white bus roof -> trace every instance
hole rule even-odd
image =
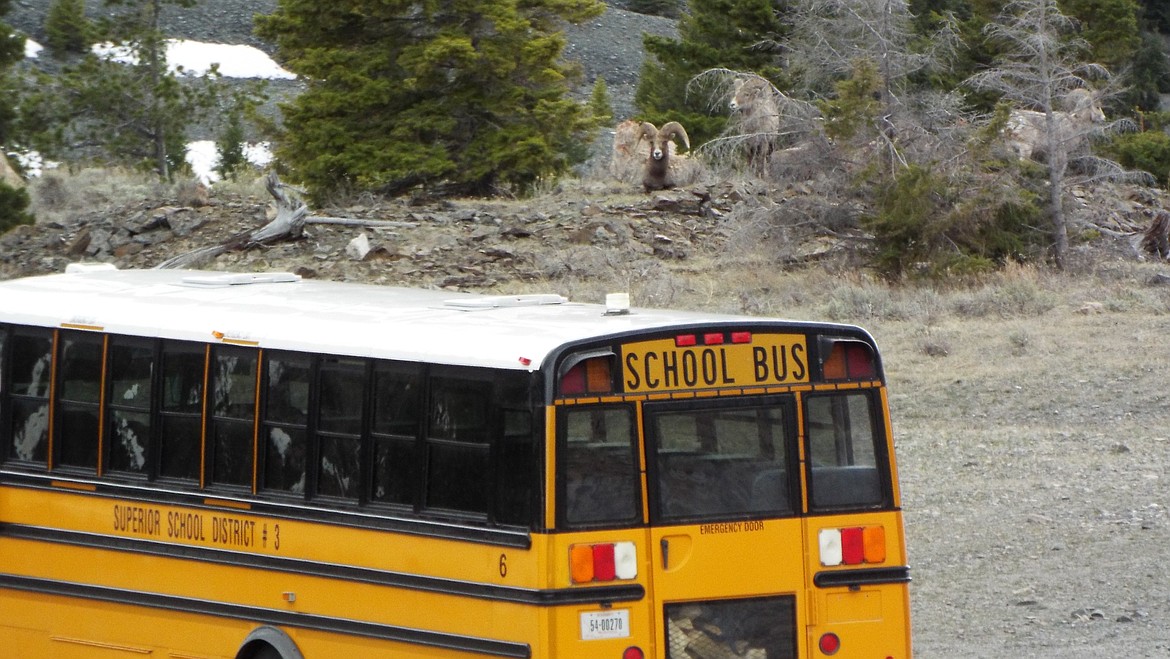
[[[0,281],[0,323],[53,327],[95,328],[110,333],[214,343],[238,343],[270,349],[527,370],[537,370],[554,350],[567,343],[615,334],[707,322],[739,321],[757,323],[766,319],[637,308],[626,314],[606,314],[606,305],[572,303],[556,295],[490,296],[304,279],[285,273],[233,273],[181,270],[118,270],[110,268],[73,268],[65,274]]]

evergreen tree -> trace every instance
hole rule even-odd
[[[15,105],[17,101],[16,84],[11,74],[11,68],[24,57],[25,38],[19,35],[6,23],[0,22],[0,148],[9,145],[15,117]],[[34,217],[26,211],[31,201],[26,189],[13,187],[0,181],[0,234],[18,225],[34,223]],[[6,16],[11,7],[9,0],[0,0],[0,18]],[[0,160],[5,157],[0,152]]]
[[[608,88],[604,77],[598,77],[595,82],[591,92],[589,103],[589,110],[592,120],[599,126],[607,126],[612,122],[613,116],[612,103],[608,92]]]
[[[89,48],[92,26],[86,17],[84,0],[54,0],[49,9],[44,25],[47,43],[54,56],[63,57],[69,54],[82,54]]]
[[[1170,34],[1170,4],[1163,0],[1140,0],[1143,10],[1143,21],[1148,25],[1150,29],[1163,34]]]
[[[277,155],[317,198],[336,192],[365,190],[394,195],[420,186],[453,194],[490,194],[505,188],[523,192],[542,179],[562,174],[570,164],[568,155],[585,138],[590,122],[585,106],[567,97],[573,70],[559,61],[565,43],[560,20],[580,21],[600,14],[605,7],[595,0],[454,0],[442,4],[376,0],[280,0],[276,13],[257,19],[258,34],[275,42],[284,65],[305,78],[308,88],[284,108],[284,136],[276,148]]]
[[[1161,104],[1160,93],[1170,93],[1170,59],[1167,55],[1162,39],[1152,32],[1142,32],[1140,45],[1134,54],[1128,77],[1130,85],[1122,96],[1125,109],[1136,109],[1142,111],[1154,111],[1159,109]]]
[[[1060,7],[1064,13],[1077,19],[1081,25],[1080,35],[1091,45],[1089,56],[1091,60],[1102,64],[1117,72],[1130,63],[1134,54],[1141,45],[1138,24],[1139,8],[1135,0],[1060,0]]]
[[[25,38],[17,33],[6,23],[0,22],[0,147],[11,143],[11,131],[15,116],[16,99],[15,82],[9,74],[13,65],[22,60],[24,56]],[[0,19],[7,15],[11,7],[11,0],[0,0]]]
[[[693,144],[700,144],[720,134],[727,122],[727,110],[716,89],[690,86],[691,79],[708,69],[723,68],[760,74],[782,90],[788,88],[779,60],[778,44],[785,34],[783,19],[789,10],[786,0],[689,0],[687,10],[678,22],[678,39],[645,34],[643,41],[647,53],[635,97],[635,103],[642,118],[658,124],[673,120],[681,122],[686,128]]]
[[[218,159],[215,168],[216,173],[224,180],[233,180],[248,167],[248,163],[244,149],[245,132],[241,113],[237,108],[229,112],[227,120],[216,140],[216,148]]]
[[[158,21],[164,5],[193,7],[195,0],[105,0],[108,7],[126,7],[114,18],[105,20],[96,27],[97,40],[118,44],[108,55],[87,54],[78,64],[66,67],[58,77],[42,77],[35,90],[28,95],[21,120],[32,145],[52,156],[68,151],[87,150],[95,157],[137,165],[156,172],[161,180],[169,180],[175,170],[185,166],[186,128],[214,104],[218,93],[214,70],[207,79],[180,79],[182,72],[169,69],[166,57],[166,40]]]

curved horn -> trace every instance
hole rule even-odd
[[[645,121],[641,123],[641,126],[638,139],[639,142],[644,139],[648,140],[652,142],[657,138],[659,131],[651,122]]]
[[[681,124],[677,122],[673,121],[666,124],[660,129],[659,134],[666,139],[676,139],[681,137],[687,149],[690,149],[689,137]]]

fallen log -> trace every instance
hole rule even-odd
[[[1155,255],[1164,260],[1170,257],[1170,212],[1160,210],[1156,212],[1150,226],[1144,233],[1141,243],[1142,249],[1148,253]]]
[[[285,240],[299,238],[303,233],[304,225],[308,216],[308,207],[302,200],[292,198],[286,193],[287,186],[280,182],[278,175],[274,172],[270,172],[266,179],[266,189],[273,196],[277,210],[275,218],[267,224],[255,230],[234,235],[222,244],[197,249],[171,258],[155,266],[155,269],[168,269],[195,268],[224,253],[238,251]]]

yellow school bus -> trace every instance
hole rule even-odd
[[[854,326],[632,308],[616,295],[605,304],[577,304],[556,295],[485,296],[306,280],[288,273],[233,273],[71,266],[67,273],[0,282],[0,648],[19,659],[130,656],[248,659],[555,657],[559,659],[909,657],[908,571],[883,369],[873,338]]]

